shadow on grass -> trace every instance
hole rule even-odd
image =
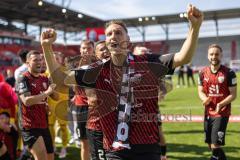
[[[204,130],[203,129],[201,130],[193,130],[179,131],[164,131],[165,134],[204,134]],[[226,135],[235,135],[240,133],[239,131],[233,130],[227,130]]]
[[[227,134],[234,134],[232,133],[236,134],[240,134],[240,131],[234,130],[229,130],[231,129],[228,130],[227,128]]]
[[[185,131],[164,131],[164,133],[168,135],[169,134],[204,134],[203,130],[187,130]]]
[[[208,148],[207,145],[203,147],[203,146],[194,145],[182,144],[175,144],[172,143],[168,144],[168,154],[169,160],[173,159],[176,160],[205,160],[210,159],[211,152]],[[228,154],[228,152],[233,152],[237,153],[240,149],[240,147],[229,147],[225,146],[224,149],[229,160],[239,160],[239,155],[235,155],[235,153],[233,158],[233,156]],[[187,153],[191,153],[191,155],[187,155]]]

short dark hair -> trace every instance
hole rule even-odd
[[[4,115],[9,118],[10,118],[10,114],[9,113],[4,111],[5,112],[1,112],[0,115]]]
[[[23,63],[26,63],[26,59],[28,58],[26,58],[29,51],[28,49],[21,49],[18,53],[18,54],[20,58]]]
[[[105,45],[105,40],[102,40],[95,43],[94,51],[95,50],[97,45],[104,43]]]
[[[41,53],[39,51],[35,50],[30,50],[27,55],[26,57],[27,61],[29,59],[31,55],[40,55]]]
[[[90,40],[82,40],[81,44],[80,42],[80,48],[82,44],[88,44],[86,45],[91,44],[94,48],[94,42]]]
[[[210,46],[209,44],[208,50],[212,48],[218,48],[222,54],[222,52],[223,51],[220,45],[216,44],[211,44]]]
[[[120,25],[126,32],[127,34],[128,32],[127,27],[125,23],[123,21],[119,20],[112,20],[108,22],[105,24],[105,31],[110,25],[115,24]]]

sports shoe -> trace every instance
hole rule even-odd
[[[64,146],[61,150],[61,153],[60,151],[59,155],[60,160],[61,158],[65,158],[67,154],[66,148]]]

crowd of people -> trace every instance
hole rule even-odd
[[[52,29],[45,30],[41,36],[42,51],[30,50],[22,50],[19,54],[23,64],[13,74],[9,72],[6,80],[0,75],[0,156],[0,160],[13,160],[17,158],[17,144],[23,142],[22,152],[20,159],[34,158],[36,160],[53,160],[57,151],[55,143],[56,123],[61,133],[62,147],[58,158],[65,158],[67,153],[68,135],[70,130],[71,140],[76,142],[80,149],[80,160],[127,160],[160,160],[166,160],[167,147],[161,125],[162,121],[158,117],[160,112],[158,106],[158,101],[163,99],[169,89],[165,82],[165,78],[171,76],[176,68],[189,63],[194,55],[198,40],[198,36],[203,17],[203,13],[190,4],[186,14],[190,24],[188,35],[181,49],[177,53],[162,55],[153,54],[149,49],[140,45],[135,46],[131,54],[130,41],[126,25],[121,21],[116,20],[108,22],[105,27],[106,40],[95,43],[89,40],[83,40],[80,45],[79,56],[71,57],[65,57],[63,53],[53,51],[52,45],[57,38],[56,30]],[[210,66],[200,71],[199,92],[200,99],[206,107],[205,118],[205,126],[206,140],[212,152],[211,160],[226,160],[226,155],[221,147],[224,143],[224,139],[230,111],[230,103],[236,98],[236,76],[233,71],[221,65],[222,48],[218,45],[210,45],[208,55]],[[195,85],[191,69],[189,66],[189,79],[192,78]]]

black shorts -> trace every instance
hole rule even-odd
[[[209,144],[225,145],[225,135],[228,122],[229,118],[230,117],[205,117],[204,124],[205,138],[205,142]]]
[[[90,147],[90,149],[92,160],[106,160],[105,151],[103,148],[103,135],[102,131],[98,131],[92,130],[87,129],[87,133]]]
[[[42,136],[45,144],[46,149],[48,154],[53,153],[53,145],[49,129],[47,128],[45,129],[23,129],[21,134],[22,134],[24,146],[28,146],[26,147],[30,149],[32,148],[34,144],[40,136]]]
[[[77,135],[80,140],[83,139],[87,139],[86,129],[86,125],[88,114],[88,106],[74,106],[72,107],[72,111],[73,121],[75,126],[75,130]]]

